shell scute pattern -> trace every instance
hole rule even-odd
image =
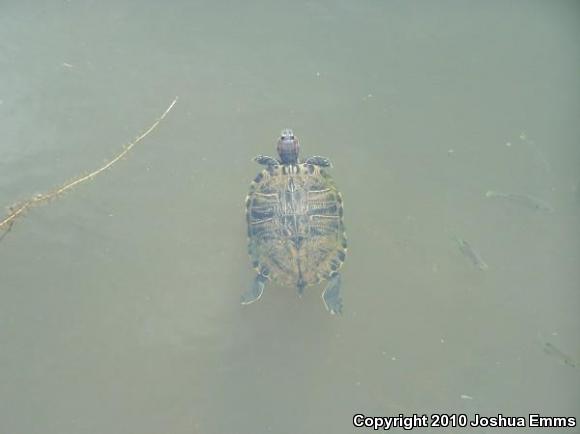
[[[247,218],[249,229],[249,250],[253,260],[266,265],[272,270],[271,278],[284,285],[297,285],[300,277],[308,286],[328,277],[331,272],[339,269],[346,257],[346,252],[342,216],[342,202],[333,181],[324,174],[323,170],[316,167],[311,171],[302,163],[291,176],[283,167],[275,168],[271,173],[264,171],[258,182],[253,183],[247,204]]]

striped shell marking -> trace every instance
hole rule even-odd
[[[305,286],[315,284],[332,276],[342,265],[346,256],[347,247],[342,216],[343,212],[342,198],[331,177],[320,167],[308,164],[270,166],[259,173],[251,185],[249,194],[246,199],[246,213],[248,228],[249,251],[255,270],[285,286]]]

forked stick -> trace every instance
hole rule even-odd
[[[132,148],[152,132],[167,115],[176,103],[178,98],[176,97],[162,115],[144,132],[127,144],[122,151],[113,159],[103,166],[86,175],[81,176],[58,188],[47,193],[38,194],[24,202],[10,207],[10,212],[0,223],[0,231],[7,231],[0,237],[0,241],[11,228],[15,220],[23,215],[27,210],[33,206],[41,204],[50,200],[65,192],[73,187],[93,178],[112,166],[129,153]]]

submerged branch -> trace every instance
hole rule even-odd
[[[167,115],[171,110],[177,101],[177,96],[160,117],[146,130],[126,145],[124,147],[123,151],[105,165],[97,169],[86,175],[81,176],[52,191],[46,193],[38,194],[22,203],[17,204],[10,207],[8,215],[4,219],[0,221],[0,231],[5,231],[0,238],[0,242],[11,228],[15,220],[23,215],[26,211],[32,207],[46,202],[54,198],[78,185],[95,177],[112,166],[128,154],[133,147],[156,129],[159,124]]]

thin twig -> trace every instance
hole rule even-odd
[[[15,220],[24,214],[27,210],[33,206],[41,204],[50,200],[65,192],[73,187],[93,178],[112,166],[129,153],[130,150],[152,132],[167,115],[176,103],[178,98],[176,97],[162,115],[144,132],[127,144],[122,151],[113,159],[103,166],[86,175],[77,178],[61,187],[46,193],[36,195],[30,199],[20,204],[10,207],[10,212],[0,223],[0,230],[4,230],[5,232],[0,239],[1,240],[11,228]]]
[[[7,227],[3,229],[3,232],[1,236],[0,234],[0,242],[3,240],[10,231],[12,228],[14,222],[12,221],[9,223],[8,223]]]

